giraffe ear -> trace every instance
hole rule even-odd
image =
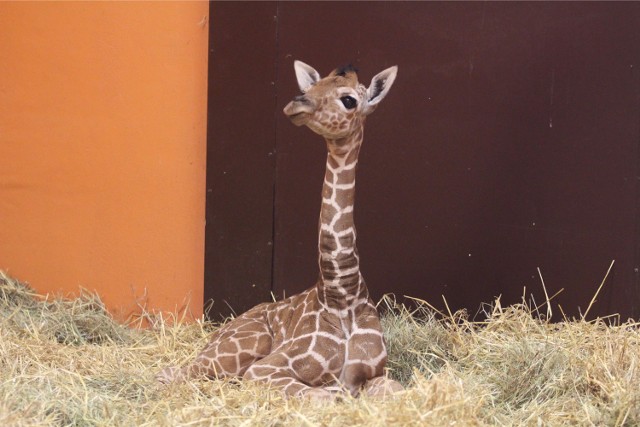
[[[312,67],[306,64],[301,61],[296,60],[294,63],[294,68],[297,80],[300,90],[304,93],[315,83],[320,80],[320,76],[318,72]]]
[[[363,113],[366,115],[374,111],[376,107],[388,93],[397,75],[398,69],[396,65],[381,72],[374,76],[369,87],[367,88],[366,95],[366,104]]]

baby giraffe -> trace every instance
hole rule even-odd
[[[325,399],[332,399],[338,391],[348,391],[355,397],[361,392],[378,398],[402,389],[400,384],[386,377],[384,371],[387,355],[379,317],[360,271],[353,214],[354,206],[356,164],[363,139],[363,129],[366,117],[373,112],[389,91],[396,77],[397,67],[388,68],[375,76],[368,88],[359,83],[355,69],[349,66],[335,70],[322,80],[315,68],[296,60],[294,66],[301,95],[294,98],[284,109],[284,114],[297,126],[305,125],[325,139],[328,151],[323,187],[319,226],[319,278],[314,286],[301,293],[280,301],[260,304],[227,323],[213,333],[209,343],[190,365],[181,368],[169,367],[158,374],[157,379],[165,384],[202,375],[219,378],[234,377],[265,382],[284,391],[286,395]]]

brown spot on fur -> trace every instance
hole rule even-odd
[[[323,371],[323,367],[316,359],[309,355],[293,362],[292,365],[293,370],[301,377],[308,378],[314,378],[320,376]]]

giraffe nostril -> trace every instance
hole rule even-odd
[[[311,105],[312,103],[310,100],[310,99],[303,95],[299,95],[301,96],[295,96],[293,100],[304,105]]]

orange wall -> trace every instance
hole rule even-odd
[[[182,307],[189,296],[191,313],[198,317],[202,313],[203,275],[208,16],[207,2],[96,2],[14,3],[0,2],[0,269],[32,285],[39,292],[77,293],[80,286],[97,291],[119,319],[136,310],[136,302],[146,302],[150,308],[174,311]]]

